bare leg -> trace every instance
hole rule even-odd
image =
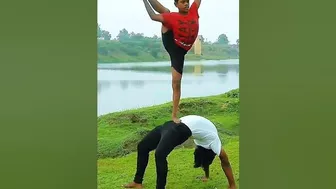
[[[170,12],[170,10],[162,5],[161,3],[156,0],[148,0],[148,1],[155,11],[161,14],[166,12]]]
[[[156,0],[148,0],[150,4],[156,12],[161,13],[159,14],[170,12],[170,10],[162,5],[161,3]],[[162,27],[161,32],[164,33],[168,31],[168,27],[167,29],[166,27],[162,25]]]
[[[175,123],[179,123],[180,121],[177,115],[179,109],[179,105],[181,93],[181,83],[182,75],[179,73],[172,67],[172,80],[173,98],[173,106],[172,115],[172,119]]]

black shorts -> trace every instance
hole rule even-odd
[[[173,67],[178,73],[182,74],[184,65],[184,62],[185,56],[188,51],[177,45],[174,40],[174,35],[171,29],[165,33],[162,34],[162,38],[163,44],[170,57],[171,61],[171,67]]]

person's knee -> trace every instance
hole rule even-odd
[[[173,90],[178,91],[180,91],[181,87],[181,80],[173,79],[172,82],[172,86]]]
[[[155,151],[155,158],[156,162],[159,162],[166,159],[167,155],[164,150],[159,149]]]

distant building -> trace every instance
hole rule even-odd
[[[200,40],[199,36],[198,36],[195,41],[193,45],[194,50],[194,54],[199,55],[203,54],[202,53],[202,44]]]

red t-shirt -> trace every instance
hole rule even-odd
[[[188,12],[188,14],[184,15],[180,14],[176,12],[168,13],[164,13],[162,14],[164,21],[164,26],[173,31],[175,40],[174,38],[175,43],[186,50],[190,50],[198,35],[199,29],[199,21],[198,7],[197,5],[194,1]]]

